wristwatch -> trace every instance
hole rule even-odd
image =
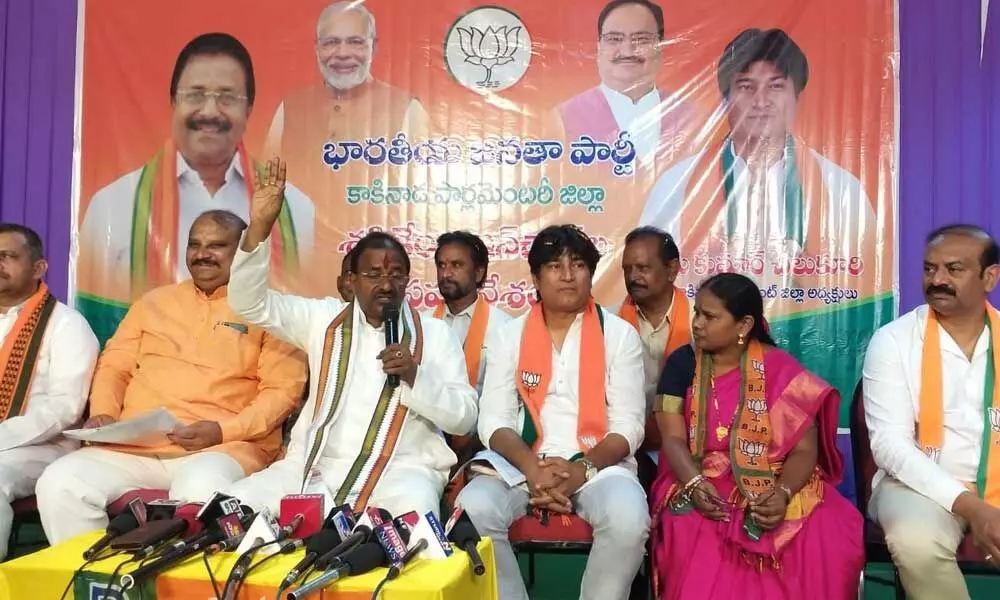
[[[594,464],[590,460],[586,458],[581,458],[578,462],[585,467],[585,482],[589,482],[592,478],[596,476],[598,472],[598,470]]]

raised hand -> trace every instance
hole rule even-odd
[[[284,199],[284,194],[286,178],[286,164],[282,159],[275,157],[268,161],[267,165],[256,184],[250,205],[250,221],[247,235],[244,240],[243,249],[249,251],[253,250],[260,242],[267,238],[280,213]]]

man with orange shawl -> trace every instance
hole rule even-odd
[[[2,223],[0,229],[0,365],[3,371],[0,381],[0,560],[4,559],[14,515],[10,502],[33,494],[37,480],[48,465],[76,447],[76,443],[59,435],[62,431],[73,426],[83,413],[98,352],[98,343],[86,321],[80,314],[57,300],[43,281],[47,268],[42,241],[36,232],[22,225]]]
[[[102,343],[112,335],[132,301],[154,288],[183,281],[187,276],[184,259],[187,234],[196,217],[207,210],[228,210],[247,220],[251,198],[257,185],[262,166],[254,162],[241,142],[254,105],[256,88],[250,53],[236,38],[224,33],[207,33],[189,42],[178,55],[171,80],[172,135],[144,166],[129,173],[97,192],[88,205],[80,228],[79,285],[75,306],[85,315]],[[313,244],[314,212],[311,200],[289,185],[274,238],[275,254],[283,282],[293,283],[300,264],[307,260]]]
[[[487,364],[478,428],[481,441],[496,454],[494,460],[509,462],[513,469],[498,469],[523,473],[521,481],[484,474],[472,477],[457,499],[480,532],[493,540],[500,600],[526,600],[528,595],[507,536],[511,524],[534,508],[560,514],[575,513],[592,526],[594,541],[580,588],[582,600],[625,599],[642,560],[649,520],[645,494],[637,479],[634,454],[641,445],[644,426],[643,371],[640,340],[632,326],[594,303],[591,293],[592,279],[600,256],[591,239],[573,225],[550,226],[537,234],[527,258],[540,300],[528,313],[507,323],[495,336],[487,350]]]
[[[245,223],[238,215],[224,211],[209,211],[194,221],[186,245],[186,263],[193,279],[159,288],[137,299],[100,356],[90,394],[90,417],[83,427],[97,427],[166,409],[181,425],[160,439],[150,438],[145,445],[103,444],[87,446],[60,459],[47,468],[36,486],[39,513],[48,539],[53,545],[75,536],[107,525],[106,505],[134,488],[167,489],[171,498],[187,502],[204,502],[216,491],[263,468],[276,458],[282,447],[282,423],[301,401],[307,374],[305,356],[292,346],[239,318],[227,304],[230,270]]]
[[[749,257],[764,254],[769,261],[782,261],[803,252],[812,257],[828,252],[838,257],[857,257],[877,228],[873,207],[857,177],[807,146],[792,130],[798,104],[809,77],[808,60],[796,43],[782,30],[746,29],[728,44],[719,61],[717,77],[723,100],[722,110],[709,125],[716,130],[707,147],[697,155],[679,162],[661,176],[648,196],[639,223],[659,226],[683,241],[680,253],[693,262],[699,255]]]
[[[615,312],[637,330],[643,343],[647,420],[643,451],[659,452],[660,437],[652,411],[659,376],[666,358],[675,350],[691,342],[690,326],[691,306],[685,292],[674,285],[680,268],[680,254],[673,237],[662,230],[651,226],[635,228],[626,236],[622,264],[622,269],[628,295]]]
[[[874,479],[869,511],[882,528],[908,597],[917,600],[968,599],[970,595],[956,561],[956,551],[969,529],[985,560],[1000,568],[1000,387],[997,376],[1000,365],[1000,316],[986,298],[1000,279],[1000,247],[986,231],[974,225],[950,225],[930,233],[924,256],[923,284],[927,302],[880,329],[872,338],[865,358],[863,383],[865,414],[875,463],[880,468]]]

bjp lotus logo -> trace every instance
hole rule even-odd
[[[757,416],[761,416],[767,412],[767,405],[765,399],[753,399],[748,401],[747,402],[747,407],[750,412]]]
[[[934,462],[939,462],[941,454],[941,450],[942,449],[930,446],[926,446],[924,449],[924,453]]]
[[[750,465],[757,465],[757,459],[762,455],[766,448],[765,444],[763,442],[747,440],[748,439],[738,438],[739,451],[747,458]]]
[[[506,9],[498,7],[479,7],[465,14],[454,23],[445,38],[445,60],[448,70],[459,83],[472,90],[482,93],[489,93],[509,88],[522,78],[531,60],[531,39],[524,24],[517,15]]]
[[[988,410],[990,424],[992,432],[996,433],[1000,433],[1000,408],[989,407]]]
[[[524,385],[529,389],[533,390],[539,386],[541,378],[540,374],[526,371],[521,371],[521,380]]]

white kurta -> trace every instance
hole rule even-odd
[[[481,351],[476,390],[477,396],[481,395],[487,363],[487,351],[491,339],[501,327],[513,318],[507,313],[493,304],[489,304],[489,317],[486,334]],[[476,304],[474,303],[458,314],[452,314],[449,308],[445,305],[444,315],[441,320],[450,327],[464,347],[475,311]],[[422,316],[428,319],[433,318],[434,309],[422,311]]]
[[[321,364],[327,328],[348,304],[336,298],[310,299],[278,293],[267,288],[267,268],[271,248],[265,242],[251,253],[237,251],[227,295],[232,309],[252,324],[258,325],[308,352],[310,371],[310,394],[292,431],[287,456],[265,470],[237,484],[230,492],[257,509],[265,506],[275,511],[282,495],[297,493],[307,484],[302,475],[311,450],[318,444],[321,449],[314,464],[330,494],[339,489],[359,452],[386,377],[376,356],[385,347],[384,332],[369,325],[357,304],[352,315],[354,331],[350,362],[340,403],[325,430],[319,430],[334,387],[327,385],[324,398],[317,397],[320,380],[329,376]],[[412,319],[420,319],[423,331],[423,353],[414,386],[401,383],[400,404],[408,409],[396,449],[368,502],[395,513],[411,510],[437,510],[446,477],[457,460],[441,433],[462,434],[474,429],[477,417],[476,393],[467,382],[462,350],[455,335],[440,320],[423,318],[404,305],[403,315],[413,330]],[[337,355],[331,357],[330,370],[337,368]]]
[[[85,319],[79,313],[60,302],[55,307],[51,315],[36,359],[34,376],[23,415],[9,418],[0,423],[0,559],[4,558],[13,515],[10,504],[15,499],[32,495],[37,481],[46,466],[77,447],[76,443],[59,435],[78,422],[85,408],[92,376],[99,350],[98,342]],[[0,335],[5,342],[23,306],[18,306],[0,316]]]

